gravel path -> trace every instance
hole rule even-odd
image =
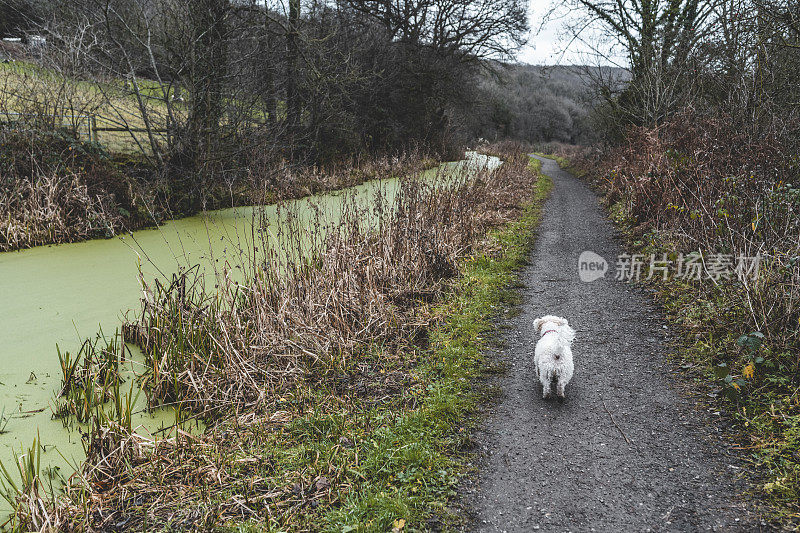
[[[635,287],[612,280],[614,260],[621,250],[592,190],[550,160],[543,159],[543,170],[556,184],[547,204],[533,255],[521,277],[523,297],[519,315],[509,320],[500,357],[508,369],[493,382],[502,391],[495,406],[489,406],[484,427],[475,437],[479,447],[478,475],[463,486],[463,501],[472,514],[471,531],[635,532],[644,531],[762,531],[768,528],[752,514],[739,496],[746,488],[738,478],[737,458],[712,432],[719,431],[707,414],[669,384],[674,382],[664,358],[669,333],[653,303]],[[546,314],[565,315],[578,333],[574,344],[575,372],[564,403],[542,400],[532,365],[536,337],[531,325],[536,317]],[[583,250],[592,250],[609,260],[611,271],[606,278],[586,284],[578,278],[577,259]]]

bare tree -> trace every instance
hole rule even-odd
[[[376,20],[387,30],[389,38],[401,42],[425,47],[454,56],[462,61],[474,61],[480,59],[506,59],[512,57],[514,53],[524,42],[527,31],[527,2],[516,0],[391,0],[384,1],[365,0],[342,0],[343,4]]]
[[[288,125],[291,133],[295,135],[300,117],[300,111],[299,100],[297,90],[300,74],[298,69],[299,53],[298,39],[299,41],[300,0],[289,0],[289,8],[288,23],[286,33],[286,95],[287,117]]]
[[[621,128],[627,123],[644,124],[657,124],[689,97],[693,82],[686,77],[693,69],[690,64],[698,47],[716,30],[713,23],[717,0],[575,0],[575,4],[583,14],[569,28],[580,39],[580,33],[598,30],[604,38],[606,47],[624,50],[631,76],[621,96],[613,87],[607,86],[602,89],[609,97],[608,103],[614,110],[614,115],[622,119]],[[594,49],[603,55],[599,46]]]
[[[800,2],[797,0],[755,0],[754,3],[759,9],[760,15],[772,20],[778,25],[780,34],[780,43],[784,46],[797,49],[800,48]]]
[[[655,66],[662,69],[672,64],[684,64],[699,42],[713,31],[712,22],[716,0],[576,0],[576,4],[588,15],[580,21],[583,28],[599,24],[613,40],[622,45],[627,54],[634,80]]]
[[[417,144],[444,151],[454,146],[454,115],[467,109],[474,92],[474,69],[483,68],[486,58],[510,58],[526,37],[526,6],[524,0],[390,0],[146,0],[66,0],[58,4],[49,32],[77,67],[69,77],[94,83],[92,91],[104,100],[97,110],[101,130],[120,129],[107,135],[128,136],[124,148],[134,150],[157,170],[170,204],[188,212],[203,208],[236,188],[235,182],[252,178],[253,160],[261,170],[273,165],[333,163],[368,152],[393,151]],[[73,46],[76,36],[92,46]]]

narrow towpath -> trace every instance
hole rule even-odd
[[[736,478],[740,471],[736,459],[713,434],[714,429],[707,414],[677,392],[664,357],[669,334],[652,303],[633,286],[613,280],[614,261],[621,250],[592,190],[550,160],[543,158],[543,170],[556,184],[546,207],[532,259],[521,275],[523,298],[519,315],[509,320],[500,357],[508,369],[494,383],[501,391],[497,404],[489,408],[484,429],[475,435],[480,451],[477,477],[464,486],[464,502],[473,514],[470,531],[630,532],[659,531],[758,531],[767,529],[737,496],[746,488]],[[564,403],[542,400],[532,363],[537,336],[531,327],[534,318],[546,314],[566,316],[578,333],[573,348],[576,369]],[[584,284],[578,276],[577,259],[583,250],[591,250],[608,259],[611,272],[603,279]]]

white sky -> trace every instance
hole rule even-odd
[[[567,2],[562,0],[557,2],[560,7],[558,15],[553,17],[542,28],[542,20],[550,10],[553,0],[529,0],[529,9],[528,14],[531,31],[529,43],[521,49],[517,57],[518,62],[536,65],[568,65],[572,64],[591,65],[597,64],[597,59],[588,46],[576,39],[571,41],[571,35],[564,31],[564,25],[569,19],[569,15],[564,15]],[[601,64],[612,64],[607,60],[602,60]]]

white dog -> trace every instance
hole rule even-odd
[[[535,320],[533,324],[540,334],[540,338],[536,345],[534,361],[538,378],[543,388],[543,399],[551,398],[551,390],[552,382],[556,380],[556,393],[559,398],[565,398],[565,388],[573,376],[574,368],[571,345],[576,333],[569,325],[567,320],[558,316],[547,315]]]

